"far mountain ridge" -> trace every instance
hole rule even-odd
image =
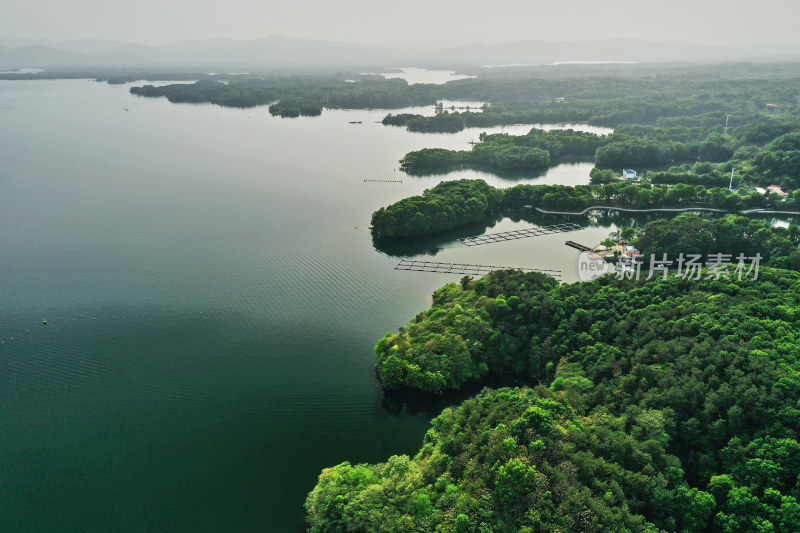
[[[575,61],[664,62],[684,61],[695,62],[709,61],[780,60],[800,59],[800,52],[792,48],[766,44],[702,45],[684,41],[653,41],[620,38],[600,40],[564,41],[525,40],[489,44],[480,42],[457,45],[446,45],[440,42],[390,43],[376,44],[271,36],[252,40],[241,40],[224,37],[201,40],[190,40],[155,46],[145,44],[95,39],[68,41],[41,40],[0,37],[0,68],[128,67],[137,68],[196,67],[227,66],[240,68],[301,67],[338,67],[435,66],[450,65],[454,67],[515,64],[528,65]]]

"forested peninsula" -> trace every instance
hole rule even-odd
[[[434,419],[416,456],[397,456],[377,465],[342,464],[323,471],[306,504],[311,531],[574,532],[600,531],[793,532],[800,530],[800,354],[794,333],[800,328],[800,273],[765,267],[756,280],[660,278],[647,282],[620,281],[609,278],[563,286],[543,275],[501,270],[481,279],[447,284],[434,294],[433,307],[378,343],[379,369],[385,387],[409,386],[438,391],[503,369],[529,374],[535,387],[489,390]]]
[[[789,211],[800,211],[800,192],[796,191],[786,200],[774,193],[762,194],[754,190],[731,191],[726,188],[707,188],[701,185],[678,184],[670,187],[633,184],[620,181],[603,185],[582,185],[573,187],[560,185],[518,185],[505,189],[494,188],[482,180],[465,180],[444,181],[420,195],[403,199],[373,213],[371,223],[376,239],[412,237],[446,230],[487,219],[494,214],[527,208],[541,208],[547,210],[570,212],[580,211],[595,205],[640,209],[655,208],[712,208],[733,212],[752,209],[777,209]]]
[[[611,142],[611,137],[576,131],[570,129],[546,131],[533,128],[526,136],[511,136],[503,134],[480,135],[480,142],[473,145],[471,151],[460,151],[430,148],[411,152],[400,160],[401,168],[415,170],[431,168],[443,168],[448,169],[466,165],[484,166],[503,170],[514,169],[543,170],[567,157],[575,159],[593,160],[599,148]]]

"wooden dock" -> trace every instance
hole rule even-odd
[[[473,237],[462,238],[456,239],[461,243],[468,246],[474,246],[538,236],[572,231],[582,228],[578,224],[570,223],[563,223],[550,226],[535,226],[523,229],[489,234]]]
[[[576,249],[582,252],[585,252],[592,251],[592,248],[589,247],[570,240],[565,242],[566,245]]]
[[[458,263],[414,260],[401,260],[394,268],[397,270],[443,273],[465,275],[484,276],[494,271],[511,269],[526,272],[539,272],[561,281],[562,277],[562,271],[558,270],[506,267],[501,266]]]

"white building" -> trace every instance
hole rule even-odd
[[[630,181],[636,181],[637,179],[637,175],[636,171],[629,169],[624,169],[622,172],[622,176],[625,180]]]

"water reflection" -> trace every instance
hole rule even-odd
[[[429,417],[437,416],[444,408],[456,406],[466,400],[475,396],[487,387],[494,389],[506,387],[533,387],[539,384],[539,380],[533,377],[516,374],[500,374],[486,377],[478,382],[462,386],[459,390],[449,392],[443,395],[437,395],[413,389],[391,390],[385,390],[381,403],[384,410],[395,416],[424,414]]]
[[[457,244],[457,239],[482,235],[487,233],[499,223],[506,220],[516,223],[525,223],[538,226],[546,226],[564,223],[572,223],[584,228],[607,228],[610,232],[617,228],[630,227],[642,227],[651,221],[662,219],[671,214],[659,213],[628,213],[616,211],[591,211],[582,216],[573,215],[545,214],[525,209],[527,210],[506,211],[482,222],[430,235],[404,239],[380,240],[373,237],[373,245],[375,250],[391,257],[404,258],[427,256],[433,257],[446,249],[447,245]],[[540,247],[534,242],[536,238],[526,239],[526,245],[535,250]],[[717,218],[722,215],[700,212],[701,216],[709,218]],[[546,253],[546,249],[539,249],[539,253]]]
[[[389,71],[377,74],[387,79],[400,78],[406,80],[409,85],[416,84],[443,84],[450,81],[465,79],[476,78],[472,75],[462,75],[450,70],[436,70],[421,68],[400,68],[396,69],[388,69]]]
[[[458,239],[483,234],[488,229],[494,227],[496,223],[503,219],[503,215],[498,215],[483,222],[468,225],[455,229],[424,236],[404,239],[377,239],[373,234],[373,245],[376,250],[391,257],[405,258],[421,255],[435,256],[444,249],[444,245],[454,243]]]
[[[414,168],[400,168],[402,172],[412,177],[418,177],[441,176],[446,175],[458,170],[475,170],[491,174],[510,181],[518,181],[534,179],[542,177],[546,175],[548,170],[537,171],[520,169],[510,170],[496,169],[498,168],[479,164],[470,164],[457,167],[441,168],[424,168],[420,169]]]
[[[445,175],[462,170],[473,170],[496,176],[509,181],[519,181],[546,178],[552,172],[559,176],[558,184],[572,185],[589,184],[589,173],[593,167],[593,162],[590,158],[572,157],[562,157],[548,168],[543,170],[519,169],[503,169],[483,164],[475,163],[460,165],[456,167],[430,168],[400,168],[402,172],[412,177],[424,177]],[[565,182],[562,177],[566,174],[574,174],[576,178]],[[543,180],[541,184],[545,184]]]

